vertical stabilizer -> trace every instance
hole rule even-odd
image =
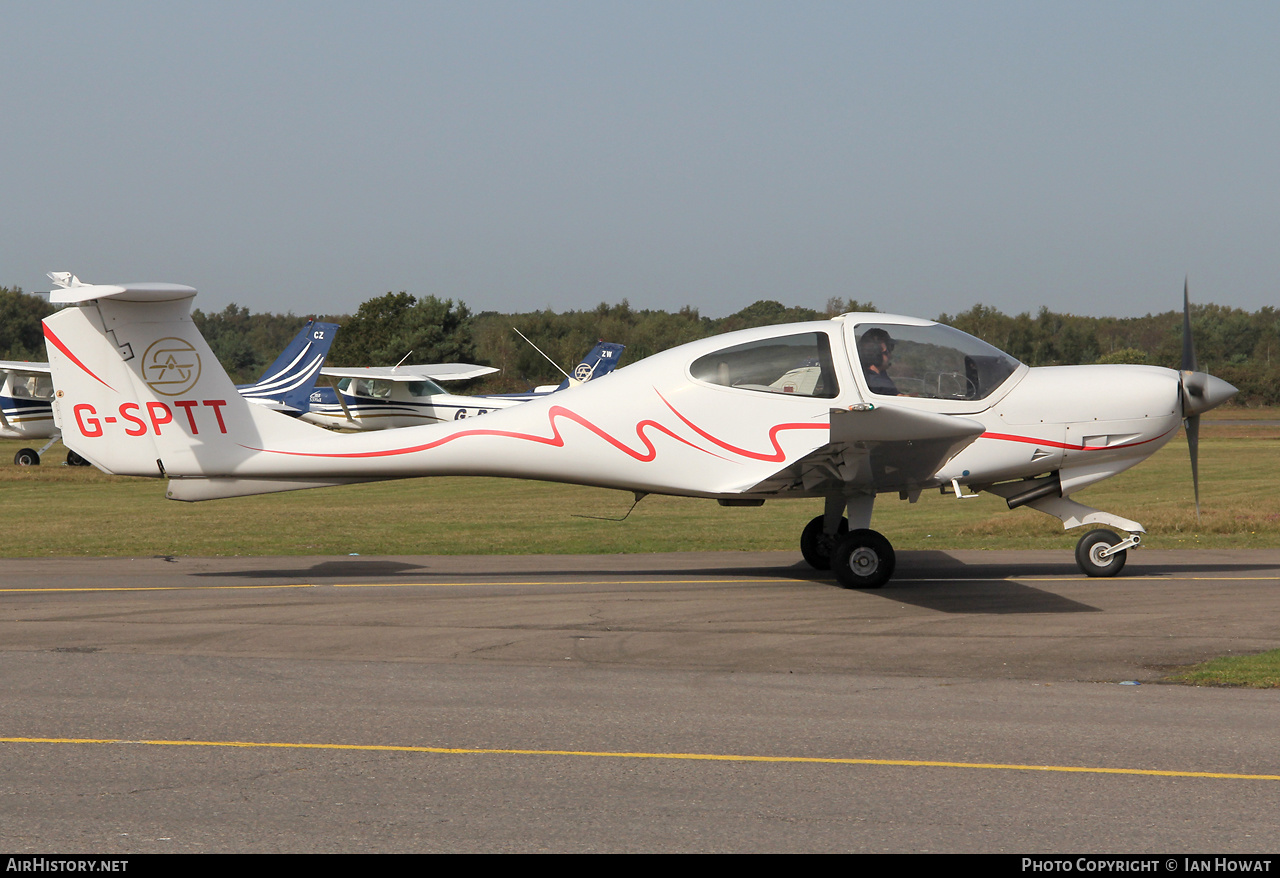
[[[251,453],[245,446],[301,438],[315,429],[243,399],[189,317],[194,288],[168,284],[81,285],[53,292],[51,302],[75,304],[44,320],[44,331],[55,385],[54,414],[63,432],[64,444],[109,473],[157,477],[232,474]]]
[[[608,374],[616,368],[625,348],[623,344],[600,341],[575,368],[571,377],[567,377],[556,389],[561,390]]]
[[[255,384],[239,386],[238,390],[245,397],[261,401],[272,401],[296,412],[305,413],[309,410],[311,396],[316,387],[316,381],[339,327],[332,323],[316,322],[312,320],[307,323]]]

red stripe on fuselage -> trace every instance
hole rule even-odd
[[[558,418],[566,418],[586,428],[616,448],[640,462],[652,462],[656,456],[656,447],[646,434],[646,428],[652,428],[690,447],[723,460],[729,459],[708,449],[701,447],[678,435],[667,427],[649,418],[636,424],[635,431],[644,448],[643,452],[631,448],[582,416],[562,406],[548,408],[548,419],[553,434],[548,437],[512,431],[480,429],[463,430],[425,444],[374,451],[352,452],[312,452],[263,449],[242,446],[256,451],[293,456],[338,459],[359,459],[397,456],[430,450],[464,437],[483,436],[511,438],[556,447],[564,447],[565,443],[556,422]],[[775,451],[771,454],[748,451],[718,439],[694,424],[677,410],[659,393],[659,397],[677,417],[702,437],[724,449],[755,460],[779,462],[786,459],[776,437],[785,430],[804,429],[829,429],[829,423],[796,423],[774,425],[769,432],[769,439]]]
[[[666,427],[652,420],[641,421],[636,426],[636,432],[644,447],[643,452],[631,448],[578,414],[560,406],[552,406],[548,411],[548,418],[553,434],[548,437],[512,431],[479,429],[459,431],[435,441],[419,445],[375,451],[334,453],[324,452],[281,451],[270,449],[251,449],[292,456],[353,459],[396,456],[429,450],[463,437],[484,436],[511,438],[556,447],[564,447],[565,442],[556,423],[557,418],[566,418],[579,424],[638,461],[650,463],[656,456],[656,447],[645,433],[645,428],[652,428],[692,448],[719,457],[679,436]]]
[[[773,454],[748,451],[718,439],[697,426],[677,410],[658,392],[659,397],[675,415],[689,427],[705,439],[727,450],[752,459],[771,462],[781,462],[786,459],[776,436],[784,430],[809,429],[829,430],[830,423],[795,423],[774,425],[770,430],[769,438],[774,450]]]
[[[1082,451],[1102,451],[1136,447],[1155,441],[1162,438],[1178,428],[1175,427],[1165,433],[1149,439],[1115,446],[1087,446],[1064,443],[1032,437],[986,432],[977,438],[981,439],[988,439],[1046,446],[1065,450]]]

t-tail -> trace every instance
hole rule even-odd
[[[113,474],[170,478],[170,496],[176,499],[198,499],[343,484],[371,479],[356,478],[263,480],[258,478],[242,483],[237,477],[262,447],[303,444],[320,429],[244,399],[235,387],[189,316],[195,288],[171,284],[88,285],[77,281],[51,293],[51,303],[70,305],[44,320],[44,333],[55,385],[54,413],[67,445],[102,470]]]
[[[274,404],[290,414],[300,414],[309,411],[311,393],[315,390],[316,381],[338,328],[338,324],[309,321],[265,372],[257,383],[238,386],[239,392],[248,399],[265,404]]]

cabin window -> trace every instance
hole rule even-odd
[[[337,384],[340,391],[349,395],[360,397],[380,399],[390,397],[392,384],[388,382],[362,378],[344,378]]]
[[[698,358],[689,369],[695,379],[719,385],[754,391],[830,399],[836,397],[839,391],[832,362],[829,337],[822,331],[770,338],[731,347]]]
[[[28,398],[44,400],[51,400],[54,395],[54,388],[51,376],[47,375],[24,375],[16,372],[12,372],[7,383],[8,387],[8,395],[15,398]],[[4,386],[4,382],[0,382],[0,386]]]
[[[407,383],[407,388],[408,394],[412,397],[424,397],[447,393],[444,389],[432,381],[425,379],[421,381]]]

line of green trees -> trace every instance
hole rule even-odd
[[[676,312],[634,309],[627,301],[583,311],[507,313],[487,311],[474,315],[462,302],[401,292],[370,298],[352,315],[317,315],[318,319],[342,325],[329,358],[333,365],[392,365],[408,355],[411,362],[475,362],[498,367],[502,372],[468,388],[469,392],[504,392],[559,381],[559,373],[513,331],[518,329],[567,371],[600,339],[627,344],[623,365],[689,341],[742,328],[827,318],[843,312],[877,310],[873,304],[850,299],[833,299],[821,310],[762,300],[724,318],[707,318],[688,305]],[[1093,318],[1041,310],[1013,315],[979,304],[961,313],[940,315],[937,319],[983,339],[1031,365],[1131,363],[1178,367],[1181,354],[1181,312],[1173,311],[1128,318]],[[1192,320],[1200,366],[1239,387],[1238,405],[1280,405],[1280,312],[1269,306],[1254,312],[1212,304],[1193,306]],[[218,312],[193,311],[193,319],[236,382],[254,381],[306,322],[306,316],[254,313],[235,303]],[[46,360],[39,321],[54,310],[43,298],[0,286],[0,360]]]

